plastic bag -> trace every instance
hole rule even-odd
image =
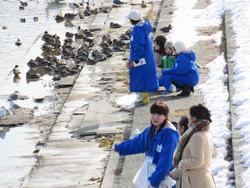
[[[153,164],[148,162],[148,160],[146,159],[141,166],[137,172],[135,176],[132,181],[136,188],[148,188],[150,184],[148,180],[148,179],[155,170],[156,169],[156,165]],[[171,188],[177,183],[170,177],[168,176],[167,175],[161,183],[159,187],[160,188]]]

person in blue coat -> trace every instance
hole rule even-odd
[[[174,125],[168,120],[169,108],[165,102],[160,101],[153,103],[150,109],[151,115],[151,125],[133,139],[128,140],[116,145],[114,149],[117,152],[121,155],[129,155],[141,153],[145,153],[146,157],[152,159],[152,163],[156,165],[156,169],[155,170],[148,179],[152,187],[159,187],[160,184],[173,168],[173,164],[172,163],[173,159],[173,155],[179,139],[179,135]]]
[[[129,70],[130,84],[130,92],[142,93],[143,97],[143,103],[149,103],[149,96],[148,92],[152,92],[157,91],[159,87],[154,57],[154,53],[150,36],[150,34],[153,30],[151,25],[148,20],[143,20],[142,17],[141,12],[137,10],[131,10],[128,16],[133,27],[132,29],[130,43],[130,58],[127,66]]]
[[[179,41],[173,44],[174,49],[176,54],[176,61],[174,67],[169,69],[163,69],[162,72],[162,76],[159,78],[159,82],[160,86],[164,86],[167,92],[170,88],[171,87],[171,83],[181,90],[181,93],[177,95],[180,96],[189,96],[191,92],[195,91],[194,90],[194,86],[198,84],[199,80],[199,74],[198,69],[195,63],[196,59],[196,55],[195,52],[191,51],[185,51],[186,48],[183,42]]]

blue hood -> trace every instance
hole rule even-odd
[[[192,51],[185,51],[180,53],[183,55],[184,55],[190,59],[190,60],[195,61],[196,61],[196,54]]]
[[[135,25],[138,26],[149,33],[153,31],[153,29],[149,21],[148,20],[144,20],[146,21],[140,22],[137,24]]]

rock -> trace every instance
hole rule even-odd
[[[118,28],[122,27],[120,24],[112,22],[110,22],[110,28]]]
[[[57,23],[61,22],[65,20],[63,16],[57,15],[55,19]]]

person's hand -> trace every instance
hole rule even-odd
[[[126,64],[127,69],[131,69],[129,68],[133,67],[133,63],[129,61],[126,63]]]
[[[180,170],[175,168],[175,169],[172,170],[169,174],[169,175],[172,179],[176,180],[176,181],[180,179],[181,173],[181,171]]]

